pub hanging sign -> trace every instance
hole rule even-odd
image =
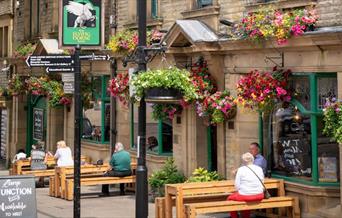
[[[59,15],[59,42],[61,48],[70,48],[79,45],[82,47],[88,47],[92,49],[97,48],[102,48],[104,41],[104,7],[103,0],[60,0]]]

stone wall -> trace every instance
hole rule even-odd
[[[0,3],[1,7],[0,8],[0,16],[3,15],[7,14],[11,14],[13,13],[12,4],[12,0],[1,0]]]

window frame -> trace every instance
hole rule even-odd
[[[106,95],[107,91],[108,79],[109,81],[110,76],[108,75],[92,75],[91,78],[92,84],[91,82],[92,88],[92,95],[95,100],[100,100],[101,104],[101,129],[100,127],[101,133],[101,137],[100,141],[98,141],[91,139],[82,139],[82,141],[86,142],[90,142],[96,144],[109,144],[110,142],[110,138],[107,140],[105,140],[105,119],[106,105],[110,104],[110,97]],[[94,94],[94,90],[93,85],[94,77],[100,77],[101,81],[101,92],[98,96],[100,97],[96,98]],[[81,125],[83,128],[83,112],[82,115],[82,125]]]
[[[319,186],[340,186],[340,182],[319,182],[319,177],[318,154],[318,125],[317,121],[319,116],[323,116],[323,110],[319,109],[318,100],[319,94],[317,89],[318,78],[337,78],[337,73],[294,73],[290,76],[294,78],[299,77],[308,77],[310,86],[310,110],[307,110],[297,99],[292,99],[290,103],[297,107],[300,112],[304,115],[309,115],[310,117],[311,133],[312,131],[311,138],[311,151],[312,151],[311,155],[312,169],[311,180],[306,180],[298,178],[288,176],[280,175],[273,171],[271,173],[272,177],[279,178],[292,182],[300,183],[308,185]],[[270,131],[268,134],[268,138],[272,138]],[[274,115],[270,112],[270,116]],[[268,125],[272,125],[271,121]],[[273,142],[272,144],[269,146],[273,146]],[[271,152],[270,150],[270,154],[273,155]]]
[[[157,130],[158,134],[157,133],[158,147],[158,152],[150,151],[147,149],[146,148],[146,153],[149,154],[161,156],[172,156],[173,154],[173,152],[164,152],[163,149],[163,131],[162,133],[163,126],[163,122],[160,118],[157,122],[158,122],[157,126]],[[134,105],[132,102],[130,105],[130,147],[131,150],[137,150],[136,146],[134,146]]]

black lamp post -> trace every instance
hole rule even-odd
[[[147,179],[146,156],[146,103],[143,97],[140,102],[139,110],[138,115],[138,147],[137,156],[138,160],[136,172],[136,218],[148,218],[148,192]],[[137,57],[138,71],[142,72],[146,71],[146,55],[145,51],[146,45],[146,10],[147,6],[146,4],[146,0],[137,0],[138,18],[138,38]]]
[[[138,135],[137,158],[138,160],[136,172],[136,218],[148,218],[148,188],[147,179],[146,156],[146,107],[145,98],[143,97],[140,102],[138,114]],[[128,62],[133,62],[138,64],[138,73],[146,71],[146,67],[147,63],[153,59],[158,53],[165,52],[166,47],[161,45],[155,45],[151,47],[147,48],[146,43],[146,11],[147,7],[146,0],[137,0],[138,22],[138,45],[134,53],[128,56],[123,59],[123,65],[126,66]]]

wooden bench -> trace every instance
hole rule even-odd
[[[66,179],[74,174],[74,167],[55,167],[54,176],[54,181],[52,181],[55,188],[55,190],[50,192],[50,196],[60,197],[64,198],[65,197],[65,193]],[[81,176],[88,175],[101,175],[109,168],[109,164],[107,163],[108,164],[98,165],[82,165],[80,170],[81,174]]]
[[[279,208],[286,207],[288,208],[287,212],[288,212],[286,217],[300,218],[300,211],[299,206],[298,199],[294,197],[278,196],[280,197],[273,197],[256,202],[222,201],[209,202],[201,203],[193,203],[184,205],[185,209],[185,217],[190,218],[195,218],[199,214],[204,214],[218,212],[226,212],[246,210],[264,209],[271,208]]]
[[[172,207],[175,206],[176,208],[176,218],[182,218],[184,215],[184,201],[189,202],[197,202],[202,201],[199,199],[205,199],[208,197],[213,195],[216,196],[222,195],[227,197],[231,193],[235,191],[234,180],[225,180],[223,181],[218,181],[195,183],[190,183],[168,184],[165,187],[165,211],[165,217],[172,218]],[[277,189],[277,196],[285,196],[284,184],[283,180],[269,179],[265,179],[265,186],[269,189]],[[157,210],[155,214],[160,213]]]
[[[83,186],[100,185],[108,184],[108,185],[112,184],[129,183],[135,183],[135,175],[131,175],[133,176],[121,177],[99,177],[85,178],[81,178],[80,182],[82,187]],[[74,183],[74,179],[67,179],[66,182],[66,200],[73,200],[73,193]]]
[[[31,171],[30,166],[30,160],[28,159],[22,159],[24,160],[19,160],[14,163],[13,164],[12,166],[11,175],[23,175],[23,172],[26,171]],[[58,164],[57,163],[53,156],[49,156],[46,163],[48,167],[53,167]],[[81,156],[81,161],[85,162],[86,161],[86,157],[85,156]]]

